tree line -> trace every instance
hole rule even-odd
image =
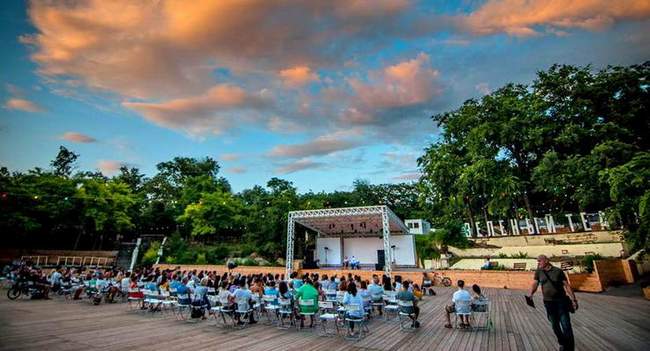
[[[629,239],[635,248],[646,247],[650,221],[650,155],[649,151],[650,119],[650,62],[624,67],[609,67],[596,72],[589,66],[556,65],[538,73],[531,85],[508,84],[479,99],[466,100],[459,108],[431,117],[441,131],[439,141],[430,145],[418,161],[423,173],[419,186],[422,206],[439,224],[460,218],[469,222],[475,235],[474,222],[508,218],[541,217],[548,213],[554,214],[605,211],[610,221],[624,228]]]

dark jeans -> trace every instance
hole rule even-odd
[[[566,305],[571,302],[567,301],[544,301],[548,319],[557,338],[559,343],[565,351],[574,351],[574,338],[570,318],[569,306]]]

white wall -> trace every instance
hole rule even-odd
[[[396,247],[394,251],[395,259],[395,263],[398,265],[416,265],[415,250],[414,235],[395,235],[391,237],[391,245],[395,245]]]
[[[357,257],[361,264],[377,264],[377,250],[383,250],[383,240],[379,237],[375,238],[345,238],[343,243],[344,251],[339,264],[344,256],[350,257],[353,255]],[[400,265],[416,266],[414,239],[413,235],[395,235],[391,237],[391,245],[396,245],[395,254],[395,264]],[[317,250],[321,264],[324,264],[324,251],[323,247],[327,246],[331,249],[328,253],[328,264],[335,264],[333,258],[335,255],[334,250],[340,250],[338,242],[334,243],[335,238],[317,238]]]
[[[316,255],[315,259],[319,259],[320,265],[338,265],[342,264],[341,247],[341,238],[317,238],[316,243]],[[329,249],[327,253],[327,262],[325,262],[325,247],[328,247]]]

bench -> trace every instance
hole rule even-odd
[[[525,271],[526,269],[527,263],[523,262],[513,263],[513,270],[520,271]]]

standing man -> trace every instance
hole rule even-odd
[[[574,351],[574,338],[570,318],[570,312],[577,310],[578,306],[577,300],[563,271],[552,265],[546,255],[541,255],[537,258],[538,268],[535,273],[533,282],[530,289],[529,296],[531,299],[540,284],[542,289],[544,303],[547,313],[547,317],[557,338],[560,345],[560,350],[567,351]]]

